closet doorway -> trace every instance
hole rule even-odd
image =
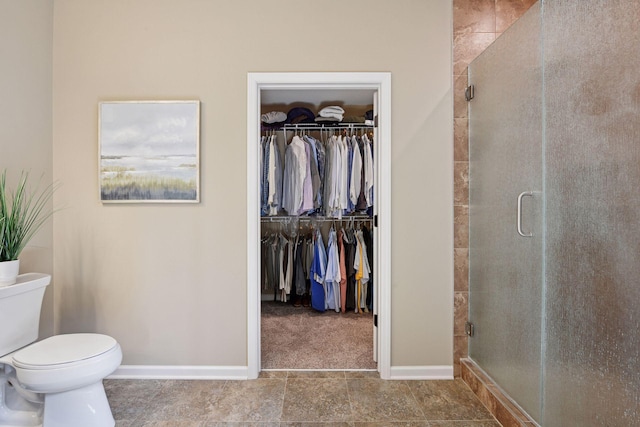
[[[370,216],[371,232],[373,236],[373,253],[372,274],[375,279],[372,324],[373,358],[376,362],[381,378],[390,378],[390,235],[391,214],[390,203],[390,152],[391,118],[390,73],[248,73],[247,158],[247,236],[248,258],[247,284],[248,378],[257,378],[261,368],[261,307],[263,296],[261,289],[261,241],[263,230],[261,223],[261,149],[260,138],[262,134],[260,117],[266,99],[269,104],[286,103],[296,100],[313,103],[318,103],[341,100],[347,105],[355,97],[369,96],[375,113],[375,143],[373,147],[373,157],[375,168],[373,198],[375,202]],[[296,220],[296,227],[301,225]]]

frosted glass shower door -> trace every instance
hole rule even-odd
[[[470,273],[469,318],[474,327],[474,336],[469,338],[469,354],[491,377],[535,419],[540,419],[541,397],[540,389],[541,363],[542,250],[543,246],[542,223],[542,76],[540,46],[540,7],[537,3],[514,25],[469,66],[469,81],[475,88],[474,99],[469,102],[470,131]]]
[[[640,426],[640,40],[638,25],[640,2],[601,0],[580,1],[554,0],[544,2],[544,43],[546,126],[545,138],[546,150],[546,320],[544,372],[544,426]]]

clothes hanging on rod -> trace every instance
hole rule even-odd
[[[274,299],[284,302],[290,301],[295,306],[310,305],[317,311],[333,310],[337,312],[368,312],[372,307],[373,282],[371,272],[372,251],[371,246],[371,233],[367,227],[350,219],[343,221],[348,223],[337,230],[333,221],[329,231],[326,247],[320,228],[313,224],[305,233],[303,226],[297,221],[292,222],[287,234],[283,229],[276,231],[267,231],[262,239],[263,268],[262,273],[262,289],[267,292],[274,291]]]
[[[364,243],[365,243],[367,259],[369,262],[370,267],[373,262],[373,236],[369,228],[365,226],[361,227]],[[371,310],[373,306],[373,283],[374,279],[373,274],[373,268],[372,268],[369,268],[369,280],[367,284],[368,289],[366,301],[366,306]]]
[[[343,239],[344,230],[340,229],[337,236],[339,257],[340,280],[339,284],[340,292],[340,298],[341,302],[340,306],[342,313],[346,313],[346,305],[347,283],[347,279],[346,256],[345,247]]]
[[[356,244],[356,254],[354,264],[354,266],[357,290],[356,297],[356,311],[361,310],[367,311],[368,309],[366,303],[368,291],[368,287],[370,268],[366,251],[366,247],[362,233],[362,229],[355,232]]]
[[[325,309],[332,310],[339,312],[341,303],[340,298],[340,284],[341,278],[340,263],[338,251],[337,234],[335,228],[331,227],[329,234],[327,253],[327,264],[324,281],[325,299]]]
[[[292,238],[288,237],[281,233],[268,235],[261,240],[261,251],[263,264],[261,282],[263,291],[274,291],[274,300],[287,301],[289,295],[301,296],[309,292],[307,282],[309,271],[309,266],[305,259],[305,251],[306,239],[299,236]]]
[[[363,173],[364,177],[362,181],[365,188],[361,191],[364,193],[365,201],[365,205],[367,209],[372,207],[374,202],[373,197],[374,180],[373,157],[372,144],[366,134],[362,136],[361,146],[364,153],[363,156]]]
[[[294,240],[293,245],[293,280],[291,292],[291,297],[295,306],[301,305],[302,298],[305,293],[308,293],[306,275],[304,270],[305,266],[304,258],[305,240],[302,236],[297,235]]]
[[[320,231],[316,229],[315,236],[314,255],[311,270],[311,306],[316,310],[322,312],[326,311],[326,294],[324,285],[325,281],[327,259],[322,237]]]
[[[312,183],[313,205],[314,211],[318,211],[322,206],[322,194],[324,186],[325,159],[326,155],[324,145],[319,141],[308,135],[304,135],[303,139],[310,147],[312,155],[309,159],[312,178]]]
[[[371,306],[371,256],[367,254],[368,243],[364,241],[361,223],[353,223],[354,216],[365,216],[370,222],[373,211],[373,190],[374,182],[372,138],[371,127],[355,124],[332,126],[324,124],[283,125],[280,133],[272,127],[261,139],[261,212],[263,228],[263,264],[262,285],[263,292],[273,291],[274,299],[299,305],[309,305],[318,311],[367,311]],[[330,230],[326,221],[330,219],[332,223]],[[340,221],[337,228],[333,219]],[[304,231],[303,224],[311,226]]]
[[[304,183],[306,176],[306,167],[307,157],[304,143],[296,134],[286,150],[285,155],[282,196],[282,206],[289,215],[299,215],[303,205],[305,193],[304,190]]]
[[[285,213],[289,215],[311,215],[322,214],[328,217],[339,218],[357,212],[372,215],[374,178],[372,142],[366,134],[350,136],[342,133],[327,136],[324,141],[308,135],[294,135],[285,150],[284,162],[281,161],[276,136],[262,137],[261,141],[262,165],[261,188],[261,216],[276,216]]]
[[[278,233],[264,237],[261,241],[263,269],[262,284],[263,291],[274,290],[274,298],[281,297],[287,294],[291,286],[291,267],[290,263],[291,257],[291,248],[289,240],[282,234]]]
[[[262,171],[261,178],[261,215],[277,215],[281,208],[282,198],[282,185],[283,167],[280,154],[275,135],[261,137],[261,167]]]

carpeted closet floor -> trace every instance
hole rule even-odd
[[[290,370],[301,369],[339,369],[343,370],[362,369],[376,369],[376,364],[373,360],[373,313],[338,313],[334,311],[318,312],[308,307],[295,307],[291,304],[263,301],[261,319],[261,369],[286,369]]]

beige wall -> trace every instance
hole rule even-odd
[[[29,182],[35,186],[40,182],[42,187],[51,183],[53,174],[52,149],[52,30],[53,2],[48,0],[0,0],[0,170],[7,169],[7,181],[13,186],[23,170],[30,172]],[[20,256],[21,264],[20,273],[32,272],[53,273],[52,225],[50,221],[34,238]],[[53,286],[49,286],[43,304],[40,337],[48,336],[53,333]]]
[[[392,75],[392,214],[392,366],[451,365],[453,349],[453,130],[451,34],[451,0],[351,1],[298,2],[170,0],[56,0],[54,10],[53,133],[54,177],[64,184],[55,201],[69,205],[54,223],[57,331],[99,331],[115,336],[124,348],[124,364],[211,365],[247,365],[246,302],[246,76],[248,72],[289,71],[390,71]],[[201,203],[196,205],[101,205],[98,196],[97,102],[120,99],[199,99],[202,104],[201,131]]]

